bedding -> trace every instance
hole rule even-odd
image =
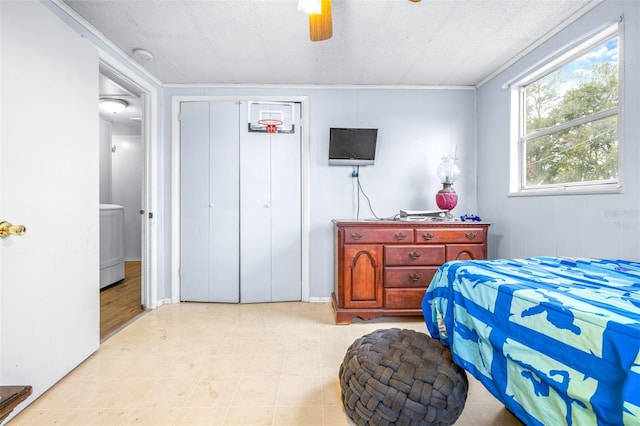
[[[534,257],[523,259],[454,261],[446,263],[439,268],[424,297],[422,307],[428,330],[432,336],[451,348],[454,361],[474,376],[515,415],[527,425],[640,425],[640,263],[622,260]]]

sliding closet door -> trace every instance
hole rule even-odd
[[[241,301],[245,303],[271,301],[286,301],[301,300],[301,188],[300,179],[301,173],[300,148],[301,144],[300,127],[296,125],[293,133],[281,133],[249,132],[246,127],[241,133],[240,149],[241,237]],[[241,122],[247,123],[247,107],[242,106],[241,111]],[[299,105],[295,104],[295,112],[299,118]]]
[[[239,302],[239,297],[239,161],[239,136],[238,113],[239,105],[235,102],[183,102],[181,106],[181,237],[181,299],[186,301]]]

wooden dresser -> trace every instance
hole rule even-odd
[[[489,224],[480,222],[360,221],[350,221],[334,220],[335,259],[334,291],[332,298],[337,324],[349,324],[354,317],[369,319],[382,316],[409,315],[422,315],[421,304],[424,294],[439,266],[451,260],[485,259],[487,252],[487,235]]]

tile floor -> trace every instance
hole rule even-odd
[[[292,302],[248,305],[187,303],[167,305],[146,313],[103,342],[98,351],[12,420],[8,426],[30,425],[252,425],[352,425],[341,405],[338,370],[348,346],[358,337],[381,328],[399,327],[427,332],[421,318],[384,318],[371,321],[356,320],[350,325],[334,325],[331,304]],[[470,389],[465,409],[455,425],[517,426],[523,425],[469,375]]]

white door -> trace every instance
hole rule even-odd
[[[240,183],[241,205],[240,219],[241,273],[240,277],[241,301],[245,303],[271,301],[288,301],[301,300],[301,134],[299,125],[294,126],[294,133],[276,133],[248,132],[246,125],[240,139]],[[241,110],[241,123],[248,123],[246,104]],[[294,115],[300,117],[299,104],[295,104]]]
[[[182,102],[181,109],[181,273],[181,300],[244,303],[301,300],[301,133],[298,126],[293,134],[273,134],[248,132],[247,102]],[[295,106],[299,117],[299,105]]]
[[[0,240],[0,383],[33,385],[32,400],[43,393],[97,349],[99,345],[99,284],[98,109],[98,55],[95,49],[48,10],[41,2],[0,2],[0,49],[2,66],[0,73],[0,123],[0,219],[27,226],[24,236],[9,236]],[[14,415],[27,405],[21,403]]]
[[[239,196],[238,191],[239,173],[238,152],[239,140],[238,113],[239,105],[235,102],[182,102],[181,107],[181,179],[180,183],[181,217],[180,235],[181,241],[181,299],[187,301],[209,301],[239,303]]]

